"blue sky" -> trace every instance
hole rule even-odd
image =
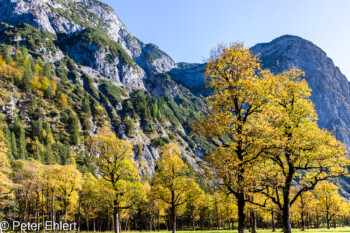
[[[101,0],[113,7],[119,17],[131,32],[135,36],[146,43],[154,43],[167,53],[177,62],[202,62],[204,57],[208,57],[210,49],[221,43],[227,43],[237,41],[242,42],[249,47],[261,42],[268,42],[275,38],[285,34],[297,35],[313,42],[326,52],[346,76],[350,79],[350,0],[344,0],[237,0],[126,0]]]

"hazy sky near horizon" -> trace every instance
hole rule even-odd
[[[312,42],[324,50],[345,75],[350,79],[350,0],[263,0],[146,0],[101,0],[105,3],[113,7],[118,16],[134,36],[146,43],[154,43],[167,53],[177,62],[190,62],[201,63],[209,54],[210,50],[220,43],[242,42],[249,48],[257,43],[268,42],[280,36],[287,34],[299,36]]]

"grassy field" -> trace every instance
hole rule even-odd
[[[316,229],[312,229],[303,231],[300,231],[300,229],[293,229],[292,232],[295,233],[331,233],[348,232],[350,233],[350,227],[340,227],[335,229],[333,228],[329,229],[329,230],[325,228]],[[212,230],[210,231],[178,231],[176,232],[183,233],[237,233],[237,231],[233,230]],[[273,231],[271,230],[266,230],[258,229],[257,233],[270,233]],[[280,229],[276,229],[276,233],[279,233],[283,231]],[[170,233],[170,231],[161,231],[158,233]],[[140,232],[131,232],[134,233],[142,233]],[[248,229],[247,231],[246,229],[246,233],[249,233]],[[155,232],[148,232],[151,233],[157,233]],[[144,233],[148,233],[146,232],[141,232]]]

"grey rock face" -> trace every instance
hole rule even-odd
[[[148,72],[149,76],[151,76],[158,73],[158,74],[165,73],[177,67],[175,62],[165,53],[159,49],[156,45],[152,44],[146,44],[142,49],[142,55],[136,60],[141,67],[142,67]]]
[[[64,7],[58,3],[54,1],[44,0],[0,0],[0,5],[5,7],[0,8],[0,21],[5,22],[11,25],[21,24],[26,23],[31,25],[35,27],[40,30],[45,30],[54,33],[62,31],[68,33],[73,33],[82,29],[82,26],[70,21],[65,18],[60,16],[56,13],[52,11],[50,7],[60,9],[64,9]]]
[[[112,80],[118,85],[124,85],[134,88],[144,88],[143,80],[146,76],[150,77],[158,73],[164,73],[176,67],[176,63],[156,46],[149,44],[144,44],[131,34],[115,13],[113,9],[106,5],[96,0],[63,0],[59,1],[55,0],[0,0],[0,5],[3,6],[0,10],[0,21],[13,26],[26,23],[31,25],[40,30],[45,30],[57,35],[61,33],[67,34],[69,37],[82,31],[88,26],[97,27],[102,30],[113,40],[119,44],[136,63],[133,68],[116,58],[111,63],[107,56],[109,55],[104,49],[92,43],[74,42],[74,46],[70,46],[67,51],[70,57],[83,66],[93,69],[99,73],[93,77],[100,77]],[[54,57],[48,54],[43,51],[44,57],[50,62],[55,61],[62,56]],[[62,55],[61,49],[57,49],[57,54]]]
[[[205,96],[209,95],[209,90],[205,88],[204,75],[206,67],[206,64],[195,64],[183,63],[179,63],[177,68],[172,69],[169,73],[173,80],[183,85],[189,89],[193,92],[197,94],[201,94]]]
[[[100,48],[97,44],[92,43],[88,43],[84,41],[78,41],[72,45],[67,47],[66,50],[71,58],[78,63],[82,65],[90,68],[98,72],[89,72],[92,77],[96,78],[103,77],[108,79],[112,81],[118,85],[125,85],[129,87],[137,89],[144,88],[143,81],[142,81],[146,73],[139,67],[135,64],[134,66],[127,66],[124,62],[119,60],[119,58],[108,59],[107,56],[111,56],[104,48]]]
[[[269,69],[276,74],[292,68],[297,68],[305,72],[305,78],[312,90],[312,94],[311,98],[315,105],[318,115],[318,123],[321,128],[326,128],[333,132],[337,138],[350,147],[350,103],[349,99],[350,95],[350,85],[348,80],[334,64],[325,52],[311,42],[295,36],[290,36],[286,35],[276,39],[268,43],[258,44],[251,49],[255,54],[260,53],[260,58],[265,68]]]

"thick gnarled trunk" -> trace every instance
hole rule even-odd
[[[283,232],[286,233],[290,233],[292,232],[291,228],[290,211],[290,206],[289,202],[285,204],[284,203],[283,210]]]

